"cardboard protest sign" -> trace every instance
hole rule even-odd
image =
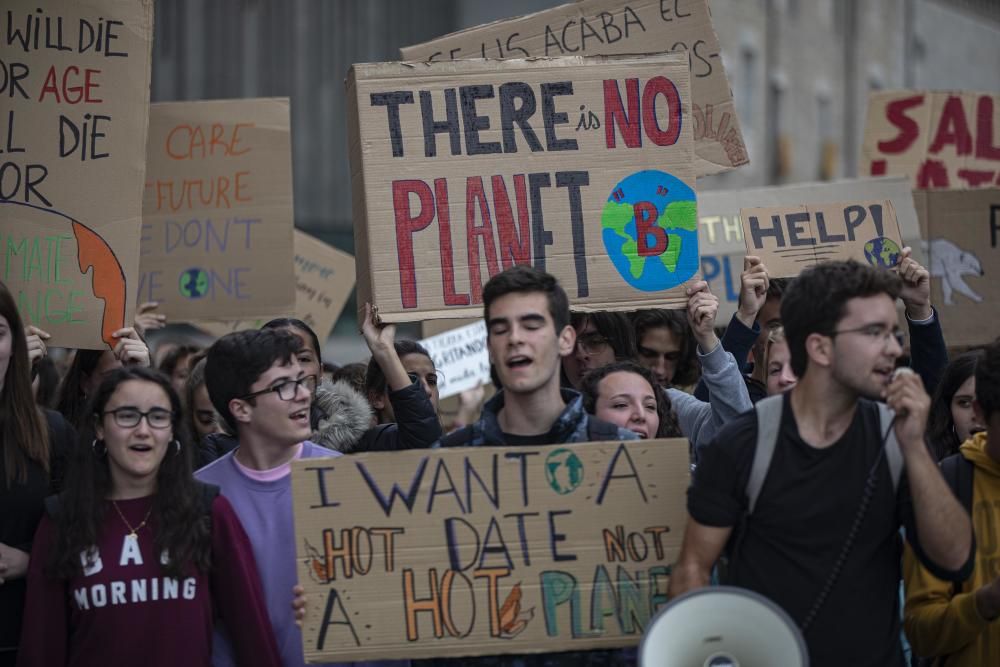
[[[910,177],[915,188],[924,189],[944,188],[965,189],[1000,186],[1000,94],[993,92],[938,92],[909,90],[875,92],[870,95],[867,122],[861,157],[860,173],[875,175],[905,175]]]
[[[718,39],[713,27],[707,0],[633,0],[587,0],[561,5],[541,12],[486,24],[437,38],[428,42],[400,49],[403,60],[437,61],[470,58],[518,58],[655,53],[679,50],[687,52],[690,64],[696,176],[714,174],[749,163],[727,75],[723,66]],[[598,127],[607,120],[598,109],[580,106],[578,124]]]
[[[0,22],[0,148],[0,278],[11,291],[24,321],[51,333],[50,345],[94,349],[117,343],[112,333],[131,324],[139,263],[139,232],[149,98],[153,1],[75,0],[70,1],[6,0]]]
[[[293,218],[289,100],[282,98],[268,99],[158,103],[151,106],[141,244],[141,275],[137,293],[139,302],[155,301],[169,320],[214,319],[244,319],[272,313],[292,312],[295,299],[293,267]]]
[[[344,661],[611,648],[636,644],[650,619],[664,602],[669,572],[678,553],[686,515],[685,496],[689,473],[687,441],[680,439],[524,447],[418,450],[294,461],[292,475],[299,582],[306,588],[311,610],[302,631],[307,661]]]
[[[747,254],[760,256],[772,277],[794,277],[804,269],[823,261],[853,259],[883,268],[895,267],[901,260],[901,251],[904,247],[892,203],[887,200],[874,201],[853,201],[845,203],[817,204],[782,207],[740,209]]]
[[[687,62],[680,53],[647,57],[591,58],[363,64],[351,67],[348,86],[359,302],[372,301],[385,322],[481,316],[482,286],[490,277],[515,264],[532,264],[557,276],[577,310],[620,310],[685,304],[684,284],[697,277],[698,251]],[[583,105],[607,120],[602,128],[573,129],[567,112]]]
[[[354,286],[355,264],[353,256],[296,229],[294,233],[294,272],[296,284],[295,304],[294,311],[279,311],[272,315],[255,319],[220,321],[193,321],[193,325],[217,337],[236,331],[252,328],[258,328],[271,319],[292,315],[311,327],[322,342],[328,338],[346,303]]]
[[[881,178],[847,179],[837,181],[723,191],[707,191],[699,194],[699,244],[702,274],[720,300],[720,308],[717,320],[720,324],[727,323],[737,309],[743,258],[748,253],[744,239],[742,222],[739,214],[741,207],[756,208],[795,206],[803,202],[823,204],[852,200],[862,201],[887,199],[892,202],[904,244],[912,247],[915,260],[927,264],[922,249],[922,235],[908,179],[901,177],[879,177]]]
[[[468,325],[441,333],[419,341],[430,353],[439,377],[439,398],[446,398],[481,384],[490,383],[490,369],[489,354],[486,343],[487,333],[485,321],[481,319]]]
[[[991,343],[1000,337],[1000,210],[1000,188],[974,190],[920,191],[914,193],[921,222],[925,226],[931,278],[931,301],[938,311],[947,344],[951,346],[981,345]]]

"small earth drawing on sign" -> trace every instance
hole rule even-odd
[[[583,464],[577,455],[568,449],[560,448],[551,452],[547,457],[545,463],[546,478],[551,488],[560,495],[568,494],[577,488],[583,480]]]
[[[870,265],[882,268],[891,268],[895,266],[900,262],[901,250],[898,244],[892,239],[885,237],[878,237],[865,243],[864,250],[864,256]]]
[[[630,175],[617,184],[607,199],[601,215],[602,239],[608,255],[621,277],[634,288],[648,292],[662,291],[676,287],[693,277],[699,266],[697,205],[695,192],[681,180],[670,174],[656,170],[644,170]]]
[[[204,270],[197,268],[193,268],[185,271],[181,274],[179,281],[179,290],[181,295],[190,299],[198,299],[204,297],[208,290],[208,275]]]

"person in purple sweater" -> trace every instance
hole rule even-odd
[[[233,635],[234,663],[249,666],[281,665],[249,541],[229,502],[215,488],[195,481],[191,475],[191,447],[184,437],[179,398],[164,375],[141,366],[114,370],[101,383],[91,405],[94,441],[80,444],[64,494],[49,498],[34,543],[27,578],[27,596],[18,665],[24,667],[143,665],[148,667],[211,664],[214,620],[217,615],[238,632]]]
[[[297,578],[290,465],[295,459],[337,456],[341,454],[311,442],[310,403],[318,378],[305,372],[295,356],[302,344],[298,337],[284,329],[263,329],[236,332],[222,337],[208,349],[206,364],[206,385],[213,404],[239,442],[236,449],[196,472],[196,478],[219,486],[233,506],[249,536],[260,573],[269,612],[284,667],[305,666],[301,633],[289,608]],[[368,316],[363,333],[376,361],[381,364],[391,385],[400,387],[411,382],[393,346],[394,327],[378,328]],[[215,667],[234,665],[231,637],[235,629],[224,623],[216,631],[213,660]]]

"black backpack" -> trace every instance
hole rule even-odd
[[[944,458],[939,464],[942,475],[952,491],[971,517],[972,512],[974,464],[959,453]]]

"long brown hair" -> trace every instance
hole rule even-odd
[[[211,566],[211,522],[201,503],[201,486],[192,475],[192,450],[182,415],[180,399],[167,378],[161,372],[141,366],[130,366],[112,370],[102,381],[88,407],[89,422],[74,453],[72,475],[67,476],[66,487],[60,498],[56,543],[51,553],[48,572],[57,578],[67,579],[79,575],[82,570],[81,554],[99,541],[101,527],[112,491],[112,480],[107,453],[99,454],[98,441],[87,442],[88,437],[92,437],[109,401],[122,383],[132,381],[152,383],[161,388],[168,397],[171,406],[174,441],[170,444],[156,474],[156,489],[151,508],[151,525],[156,526],[155,547],[157,553],[167,552],[169,559],[162,569],[169,576],[182,576],[192,564],[202,572],[208,572]]]
[[[11,354],[0,392],[0,434],[7,489],[13,482],[22,483],[26,482],[30,462],[35,461],[49,473],[49,457],[48,434],[41,412],[34,400],[30,376],[30,366],[23,324],[14,299],[5,284],[0,280],[0,315],[6,319],[12,344]]]

